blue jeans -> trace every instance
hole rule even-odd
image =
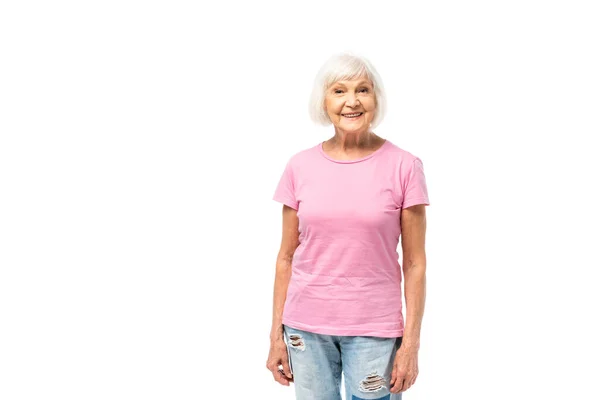
[[[290,367],[292,371],[297,400],[341,400],[341,377],[343,372],[345,386],[346,400],[376,399],[381,400],[401,400],[403,393],[393,394],[389,392],[391,374],[395,355],[402,342],[402,338],[388,338],[365,336],[333,336],[313,333],[297,329],[284,325],[284,337],[287,345]]]

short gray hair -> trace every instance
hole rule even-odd
[[[332,122],[325,110],[324,103],[326,90],[333,84],[341,80],[349,80],[365,76],[369,78],[373,85],[376,102],[376,108],[373,119],[371,123],[371,128],[375,128],[383,119],[385,115],[387,106],[386,96],[381,77],[370,62],[364,57],[347,52],[334,55],[326,61],[317,74],[315,78],[309,104],[309,113],[312,120],[316,123],[329,126]]]

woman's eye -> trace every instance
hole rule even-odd
[[[362,88],[358,90],[361,93],[368,93],[369,91],[369,89],[367,88]],[[338,94],[343,93],[343,90],[341,89],[336,89],[332,92],[335,94]]]

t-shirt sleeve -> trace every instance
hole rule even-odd
[[[276,201],[284,204],[298,211],[298,202],[296,198],[294,176],[291,159],[287,164],[276,188],[273,198]]]
[[[415,205],[421,204],[430,205],[429,200],[423,165],[422,160],[417,157],[413,162],[411,168],[408,172],[403,187],[403,198],[402,209]]]

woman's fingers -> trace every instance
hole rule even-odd
[[[390,391],[392,393],[400,393],[403,389],[404,384],[405,380],[403,376],[397,376],[394,378],[392,378],[394,382],[395,383],[391,384]]]
[[[289,380],[293,380],[293,376],[291,370],[287,357],[285,357],[282,362],[283,372],[285,375]]]
[[[271,343],[271,347],[269,353],[266,366],[272,373],[275,380],[282,385],[289,386],[289,382],[294,381],[288,361],[287,345],[282,340]]]
[[[270,361],[266,367],[271,371],[274,378],[277,382],[285,386],[289,386],[289,382],[293,381],[292,375],[290,371],[289,366],[287,366],[287,373],[285,372],[286,368],[281,360],[271,363]],[[286,374],[289,374],[290,378],[287,377]],[[284,363],[287,364],[287,359]]]
[[[415,383],[417,376],[410,375],[406,374],[399,373],[397,374],[393,374],[390,381],[390,393],[398,393],[403,392],[409,389]]]
[[[281,384],[287,386],[289,386],[289,381],[281,369],[278,368],[277,367],[273,373],[273,375],[276,381]]]
[[[392,375],[390,381],[390,393],[397,393],[404,392],[413,385],[416,380],[418,373],[418,356],[417,352],[410,349],[403,351],[401,347],[396,354],[392,370]]]

